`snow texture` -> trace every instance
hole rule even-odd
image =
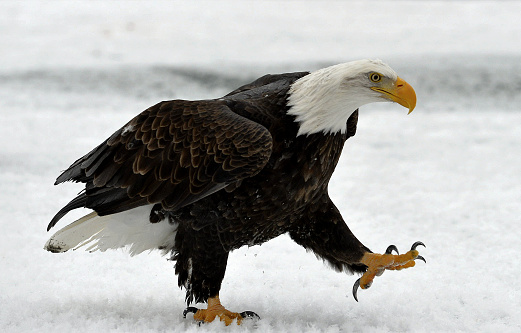
[[[521,60],[521,3],[508,1],[379,2],[290,2],[129,2],[1,1],[0,6],[0,215],[0,332],[204,332],[208,331],[307,332],[377,332],[400,331],[429,332],[512,332],[521,330],[521,244]],[[58,173],[102,141],[139,112],[161,100],[179,98],[215,98],[265,73],[311,69],[362,58],[379,58],[388,63],[417,90],[418,108],[408,117],[404,108],[390,104],[371,104],[361,109],[357,135],[349,140],[330,186],[331,195],[354,233],[367,246],[378,252],[395,243],[403,252],[415,241],[422,240],[428,247],[419,249],[428,262],[400,272],[388,272],[377,278],[370,290],[359,290],[359,304],[351,297],[351,288],[357,277],[336,273],[284,235],[261,246],[241,248],[231,254],[221,294],[221,301],[232,310],[253,310],[263,318],[255,325],[226,328],[217,322],[199,327],[183,317],[184,292],[178,289],[172,264],[157,252],[131,257],[123,251],[49,253],[42,248],[51,233],[44,232],[50,218],[82,188],[77,184],[52,185]],[[57,228],[89,212],[85,210],[69,215]]]

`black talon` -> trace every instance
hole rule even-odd
[[[252,311],[245,311],[240,313],[241,317],[245,319],[249,319],[260,320],[260,316],[254,312]]]
[[[399,254],[399,252],[396,246],[395,245],[391,245],[386,249],[385,254],[391,254],[393,250],[398,254]]]
[[[192,313],[194,314],[200,309],[193,307],[187,307],[183,312],[183,318],[186,318],[186,316],[188,313]]]
[[[425,258],[419,255],[419,256],[416,257],[415,260],[420,260],[424,261],[425,264],[426,262]]]
[[[412,246],[411,249],[411,250],[415,250],[416,248],[417,247],[421,245],[421,246],[426,247],[424,243],[420,241],[415,242]]]
[[[352,291],[354,299],[358,302],[357,293],[357,291],[360,285],[360,279],[362,278],[360,278],[356,280],[353,286],[353,290]]]

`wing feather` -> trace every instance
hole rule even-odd
[[[86,190],[83,195],[81,202],[87,201],[85,207],[93,209],[100,215],[108,215],[137,207],[144,204],[161,203],[164,209],[174,210],[200,199],[231,184],[256,174],[265,166],[271,154],[272,138],[268,130],[259,124],[235,113],[227,107],[225,103],[217,100],[199,101],[186,101],[177,100],[162,102],[142,112],[92,151],[75,162],[57,178],[56,184],[66,181],[86,182]],[[67,212],[62,211],[49,223],[49,229]],[[69,205],[74,208],[78,205]]]

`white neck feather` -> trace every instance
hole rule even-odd
[[[300,128],[297,135],[308,135],[320,132],[326,134],[345,133],[347,120],[352,113],[361,106],[373,102],[380,101],[381,97],[363,84],[360,74],[370,71],[376,63],[379,67],[383,65],[395,75],[394,71],[380,61],[362,60],[336,65],[315,71],[301,78],[293,83],[289,91],[288,105],[290,106],[288,114],[296,117],[295,121],[299,123]]]

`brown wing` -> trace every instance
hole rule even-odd
[[[58,212],[49,225],[48,230],[70,210],[80,207],[93,208],[100,216],[116,213],[146,204],[161,203],[164,209],[174,210],[198,200],[223,188],[228,185],[258,173],[268,161],[271,154],[272,144],[271,135],[265,127],[234,113],[222,102],[217,100],[199,101],[188,101],[175,100],[160,103],[142,112],[95,149],[75,162],[57,178],[56,184],[69,180],[86,183],[86,190]]]

